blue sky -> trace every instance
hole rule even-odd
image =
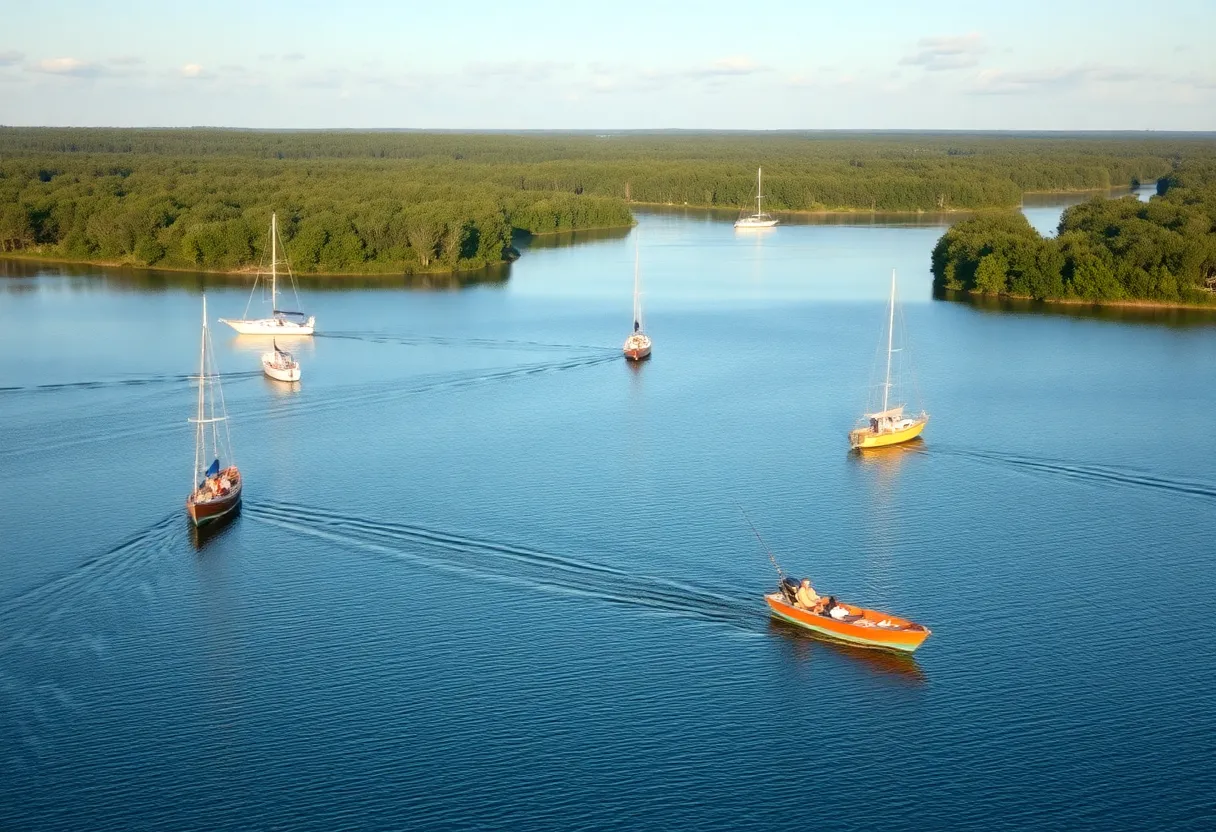
[[[0,125],[52,125],[534,129],[1111,129],[1216,130],[1216,0],[1159,0],[1155,2],[932,2],[671,2],[384,2],[357,0],[328,4],[279,0],[191,3],[42,0],[6,8],[0,33]]]

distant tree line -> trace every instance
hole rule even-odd
[[[1205,161],[1182,162],[1177,169],[1159,180],[1159,194],[1146,203],[1132,197],[1110,200],[1094,199],[1065,210],[1055,238],[1043,238],[1020,213],[987,214],[956,224],[943,235],[932,252],[934,287],[940,292],[960,291],[988,295],[1004,295],[1044,299],[1072,299],[1099,302],[1129,300],[1206,304],[1216,302],[1216,164]]]
[[[156,266],[233,270],[255,266],[265,253],[269,213],[278,211],[289,256],[300,271],[335,273],[407,273],[471,268],[509,258],[512,234],[626,226],[632,222],[631,202],[746,207],[755,198],[755,165],[764,164],[766,208],[773,210],[929,211],[1018,205],[1024,191],[1102,188],[1168,175],[1178,159],[1216,155],[1209,145],[1183,136],[1161,138],[831,133],[723,134],[671,133],[577,134],[487,134],[341,131],[147,130],[40,128],[0,128],[0,251]]]

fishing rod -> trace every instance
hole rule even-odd
[[[786,576],[769,548],[752,522],[740,503],[735,499],[735,503],[751,529],[753,533],[764,549],[782,582],[786,581]]]

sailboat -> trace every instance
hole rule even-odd
[[[628,360],[639,361],[650,357],[652,345],[651,339],[643,332],[640,293],[639,261],[640,255],[639,250],[635,243],[635,265],[633,303],[633,332],[628,336],[623,345],[623,353]]]
[[[196,442],[192,490],[186,500],[188,516],[196,527],[217,521],[239,509],[243,482],[239,469],[232,463],[226,409],[218,375],[215,370],[206,312],[206,299],[204,295],[199,378],[199,391],[197,415],[189,421],[195,424]],[[220,461],[226,458],[229,463],[225,467]]]
[[[894,327],[896,296],[896,274],[892,269],[892,275],[888,319],[888,334],[886,350],[886,374],[882,389],[881,409],[876,412],[866,414],[855,429],[848,433],[851,449],[861,449],[887,446],[906,442],[920,436],[930,416],[923,411],[914,417],[905,414],[905,404],[895,404],[891,403],[892,379],[892,358],[894,353],[900,351],[894,347]]]
[[[762,170],[758,167],[757,190],[757,209],[755,214],[738,219],[734,224],[734,228],[741,229],[766,228],[776,226],[780,221],[763,212],[761,207],[762,199]]]
[[[271,252],[270,277],[272,312],[271,318],[232,320],[221,318],[220,321],[230,326],[239,333],[254,335],[312,335],[314,331],[315,316],[306,316],[303,312],[287,311],[278,309],[277,267],[280,262],[288,266],[288,278],[292,281],[293,294],[295,294],[295,286],[289,263],[284,259],[280,261],[278,253],[279,236],[277,232],[277,215],[272,213],[270,234],[271,240]],[[250,305],[257,287],[257,278],[244,314],[248,315]],[[297,307],[300,301],[296,295]]]
[[[272,341],[273,351],[263,354],[261,360],[265,375],[278,381],[293,382],[299,381],[301,376],[300,365],[291,353],[279,348],[276,341]]]

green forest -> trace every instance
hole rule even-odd
[[[207,129],[0,128],[0,254],[173,268],[233,271],[255,268],[263,258],[270,212],[276,211],[291,264],[300,272],[340,274],[404,274],[472,269],[511,258],[513,235],[627,226],[632,223],[631,205],[656,203],[741,208],[755,197],[755,167],[764,165],[766,209],[777,211],[935,211],[1017,206],[1026,191],[1105,189],[1169,175],[1183,159],[1216,158],[1210,141],[1181,135],[1067,135],[847,133],[427,133],[404,131],[260,131]]]
[[[1147,203],[1130,196],[1115,200],[1094,199],[1065,210],[1055,238],[1043,238],[1019,212],[987,214],[953,225],[936,244],[931,257],[935,288],[939,293],[964,292],[975,294],[1099,302],[1139,301],[1197,304],[1216,304],[1216,164],[1209,161],[1187,161],[1158,181],[1158,194]]]

